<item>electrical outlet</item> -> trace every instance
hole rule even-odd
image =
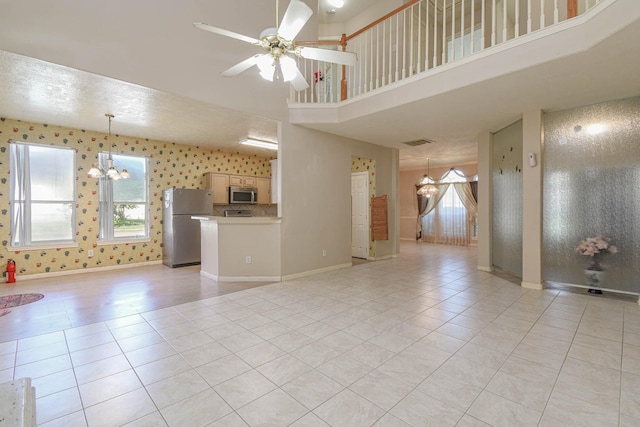
[[[323,249],[322,252],[322,256],[325,257],[326,257],[327,253],[326,249]]]
[[[245,262],[246,264],[250,264],[252,263],[252,259],[251,256],[246,256],[245,258]]]
[[[87,251],[88,255],[88,257],[92,257],[94,256],[94,252],[92,249]]]

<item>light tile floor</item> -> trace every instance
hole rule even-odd
[[[0,382],[30,375],[36,388],[38,424],[48,426],[352,426],[640,426],[640,308],[634,299],[590,295],[558,289],[540,291],[524,290],[504,277],[476,271],[476,249],[403,243],[399,258],[355,266],[351,268],[210,297],[192,297],[192,301],[124,316],[111,309],[111,318],[79,326],[30,335],[0,343]],[[154,281],[199,283],[197,268],[178,272],[159,267],[128,272],[145,284],[149,275]],[[25,307],[0,319],[0,328],[22,330],[19,325],[5,321]],[[99,275],[106,288],[109,275]]]

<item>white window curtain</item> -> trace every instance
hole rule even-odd
[[[40,245],[66,244],[75,242],[75,153],[74,149],[11,141],[10,152],[10,193],[9,197],[11,209],[10,216],[10,247],[24,247]]]
[[[25,221],[25,219],[30,217],[30,189],[29,181],[30,169],[30,165],[27,146],[22,144],[10,144],[11,156],[10,155],[11,186],[11,246],[18,246],[28,244],[25,240],[25,236],[30,236],[30,221]]]
[[[422,227],[422,240],[431,243],[467,246],[470,241],[470,219],[476,216],[477,206],[470,187],[464,176],[459,171],[451,170],[444,175],[439,186],[439,193],[431,197],[421,221]]]

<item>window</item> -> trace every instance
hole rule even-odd
[[[447,41],[447,54],[448,62],[451,62],[455,60],[479,51],[482,50],[482,37],[483,35],[481,27],[476,27],[473,32],[473,42],[472,39],[472,34],[470,30],[464,33],[463,37],[457,35],[452,42],[450,36]]]
[[[148,159],[143,157],[120,155],[112,155],[114,163],[121,171],[126,168],[131,178],[114,180],[104,177],[100,179],[100,206],[99,210],[100,224],[100,241],[147,239],[149,236],[149,210]],[[99,163],[106,169],[108,153],[99,153]]]
[[[468,221],[467,211],[454,186],[450,185],[446,190],[435,209],[422,218],[423,239],[429,242],[454,245],[468,245],[469,241],[467,220]],[[440,182],[441,184],[450,183],[450,184],[467,182],[467,180],[461,172],[453,169],[444,174]]]
[[[69,244],[75,243],[75,150],[35,144],[12,142],[10,146],[10,162],[11,246],[18,247],[44,245]]]

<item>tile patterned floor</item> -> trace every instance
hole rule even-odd
[[[44,426],[379,426],[640,426],[640,308],[633,299],[599,297],[556,289],[541,291],[525,290],[503,278],[476,270],[476,249],[404,243],[399,258],[355,266],[351,268],[217,296],[202,297],[167,307],[120,316],[113,310],[110,319],[0,342],[0,382],[29,375],[37,389],[37,423]],[[150,269],[137,275],[152,274],[155,281],[173,281],[177,279]],[[7,321],[11,315],[0,318],[0,328],[21,328]],[[197,275],[197,269],[179,273]]]

